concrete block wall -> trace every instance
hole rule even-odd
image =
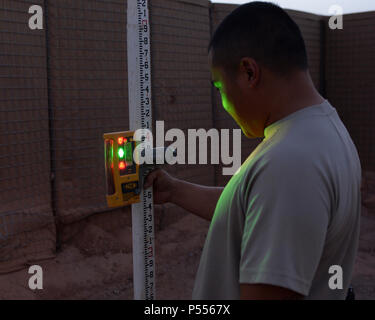
[[[210,38],[209,1],[175,0],[155,0],[150,2],[152,49],[152,69],[154,120],[165,121],[165,131],[174,128],[182,129],[187,138],[188,129],[198,129],[202,128],[208,130],[213,127],[210,72],[207,62],[207,46]],[[214,185],[214,168],[210,165],[190,165],[186,164],[169,167],[165,167],[172,174],[195,183]]]
[[[0,172],[0,274],[21,268],[26,264],[54,256],[56,242],[55,237],[55,228],[51,205],[49,139],[49,125],[47,85],[46,76],[46,35],[44,30],[31,30],[28,26],[29,15],[28,10],[32,4],[43,4],[41,0],[30,1],[2,0],[0,10]]]
[[[128,109],[127,64],[126,29],[126,1],[78,0],[47,0],[48,12],[49,68],[51,105],[53,110],[52,119],[53,136],[51,137],[53,148],[52,153],[55,175],[55,206],[59,223],[66,224],[74,222],[94,213],[106,210],[104,168],[103,133],[129,130]]]
[[[358,149],[363,169],[364,170],[375,171],[375,145],[373,141],[375,134],[374,128],[375,118],[375,37],[374,33],[375,27],[375,12],[369,12],[365,13],[344,15],[344,30],[332,30],[328,28],[328,21],[326,25],[326,70],[325,68],[327,98],[334,105],[351,135]]]

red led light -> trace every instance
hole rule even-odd
[[[119,163],[119,169],[122,170],[126,169],[126,163],[122,161],[122,162]]]
[[[121,145],[124,143],[124,139],[125,138],[121,137],[119,138],[118,139],[118,144]]]
[[[124,143],[127,143],[128,140],[126,139],[128,138],[124,138]]]

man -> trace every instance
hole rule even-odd
[[[239,7],[230,14],[216,30],[209,48],[210,63],[214,85],[220,91],[224,108],[233,117],[247,137],[264,137],[263,142],[258,146],[224,188],[206,187],[188,183],[169,176],[165,171],[157,170],[151,173],[146,180],[146,187],[154,186],[156,203],[172,202],[208,220],[212,220],[201,258],[192,299],[345,299],[350,283],[359,238],[361,168],[356,148],[335,109],[316,91],[309,74],[305,45],[300,30],[287,13],[277,6],[269,3],[253,2]],[[330,266],[339,266],[342,270],[342,289],[335,289],[330,282],[331,276],[337,276],[339,280],[333,283],[340,286],[340,274],[330,274]]]

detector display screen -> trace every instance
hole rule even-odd
[[[135,146],[135,142],[130,138],[126,138],[120,137],[118,140],[118,151],[119,167],[120,175],[122,176],[135,173],[136,169],[135,164],[133,160],[133,153]]]

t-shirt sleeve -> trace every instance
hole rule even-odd
[[[245,214],[245,220],[241,246],[240,275],[240,283],[255,284],[267,284],[286,288],[303,295],[307,296],[322,254],[331,211],[331,206],[329,186],[325,174],[320,167],[304,156],[295,156],[292,161],[286,156],[263,162],[262,166],[258,167],[257,171],[244,185],[242,208]]]

